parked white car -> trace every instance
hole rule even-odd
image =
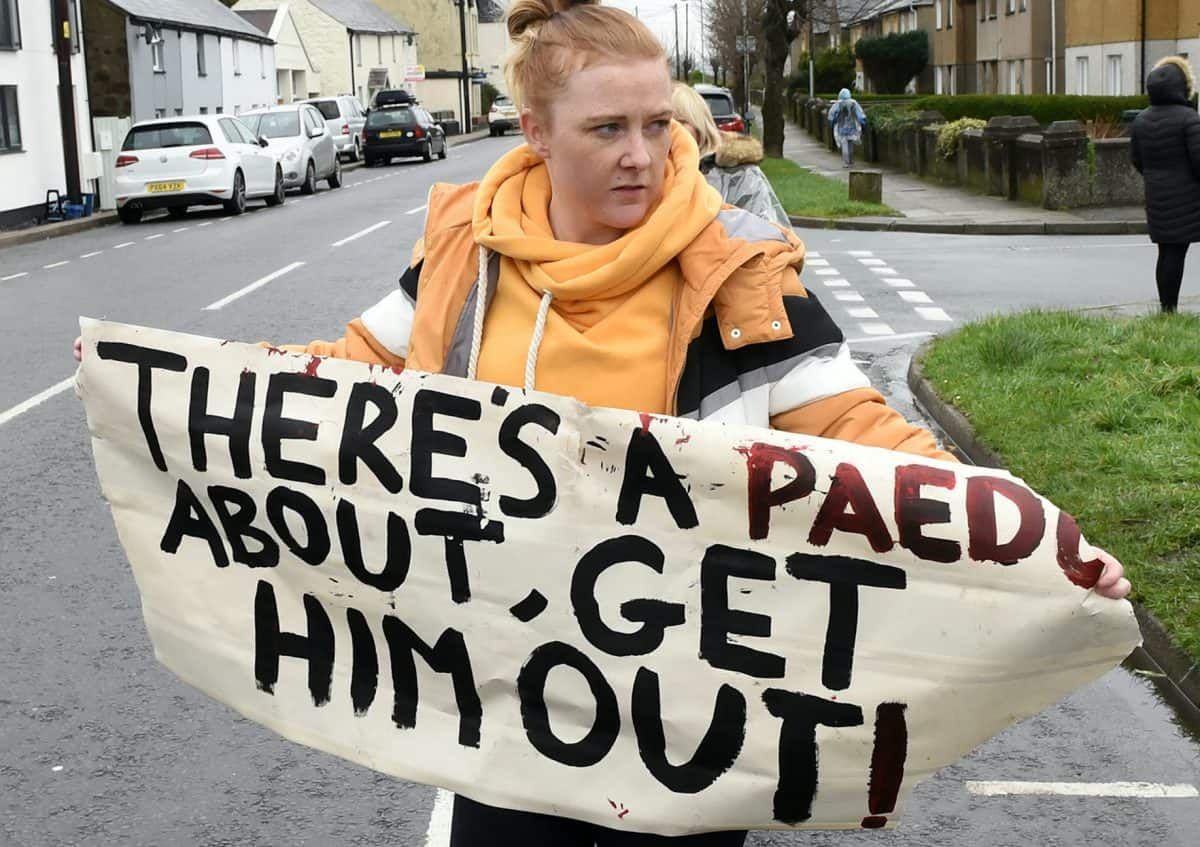
[[[114,185],[118,216],[126,224],[138,223],[145,211],[166,207],[171,217],[182,217],[189,206],[221,204],[228,214],[242,214],[248,199],[264,198],[268,205],[278,205],[284,201],[283,173],[276,153],[237,118],[226,115],[197,115],[139,122],[129,129],[116,162]]]
[[[313,98],[301,101],[315,106],[321,113],[332,134],[338,153],[350,161],[358,162],[361,158],[360,145],[360,138],[366,116],[357,99],[349,95],[338,95],[329,97]]]
[[[330,188],[341,187],[341,164],[330,129],[316,107],[306,104],[292,104],[241,113],[240,119],[256,136],[267,140],[269,149],[277,154],[282,168],[285,189],[300,187],[303,194],[314,194],[317,180],[326,180]]]

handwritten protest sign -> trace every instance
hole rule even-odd
[[[1111,669],[1139,642],[1130,606],[1089,592],[1100,568],[1072,520],[1011,476],[828,440],[586,407],[570,399],[85,319],[78,389],[86,407],[100,480],[142,595],[145,621],[159,659],[185,681],[290,739],[402,778],[440,785],[486,803],[563,815],[622,829],[670,834],[729,828],[876,828],[893,822],[913,785],[1002,729]]]

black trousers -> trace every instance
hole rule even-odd
[[[1176,312],[1184,272],[1186,256],[1190,245],[1186,243],[1180,244],[1170,244],[1160,243],[1156,272],[1156,279],[1161,307],[1164,312]]]
[[[742,847],[747,836],[745,831],[716,832],[675,838],[619,831],[583,822],[546,815],[496,808],[456,795],[451,830],[450,847]]]

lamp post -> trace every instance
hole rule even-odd
[[[465,134],[473,131],[473,125],[471,113],[470,92],[470,76],[467,49],[466,22],[466,5],[469,0],[455,0],[459,13],[461,51],[462,57],[462,101],[464,125],[461,130]]]

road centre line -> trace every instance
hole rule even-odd
[[[2,277],[0,277],[0,281],[7,281],[18,278],[23,277],[28,275],[28,272],[19,272],[13,274]]]
[[[103,252],[102,250],[97,250],[99,251],[95,251],[83,254],[78,258],[83,259],[92,257],[99,254]]]
[[[147,240],[152,240],[163,237],[164,233],[159,233],[151,235],[145,237],[144,240],[149,241]]]
[[[131,246],[136,243],[131,241],[129,242],[125,242],[115,245],[112,249],[116,250],[117,249],[122,249],[126,247]]]
[[[304,265],[304,261],[297,261],[267,275],[221,299],[204,307],[204,310],[217,310],[239,298]]]
[[[434,805],[431,811],[425,842],[425,847],[447,847],[451,830],[454,794],[438,787],[435,796]]]
[[[76,378],[72,376],[58,383],[0,414],[0,427],[11,420],[28,411],[73,386]]]
[[[214,222],[212,221],[207,221],[205,222],[200,223],[196,226],[201,227],[209,226]]]
[[[372,232],[390,224],[391,220],[384,220],[331,244],[332,247],[339,247],[347,243],[362,237]]]
[[[411,215],[419,213],[427,209],[428,208],[427,204],[410,210],[404,213],[407,215]]]
[[[177,233],[185,231],[189,229],[189,227],[185,226],[172,230],[173,233]]]
[[[43,269],[52,269],[60,267],[69,263],[70,260],[64,260],[49,264],[43,266]]]
[[[966,781],[967,793],[979,796],[1062,796],[1122,798],[1183,799],[1200,797],[1200,792],[1195,786],[1188,784],[1177,784],[1173,785],[1142,782],[1093,783],[994,781]]]

